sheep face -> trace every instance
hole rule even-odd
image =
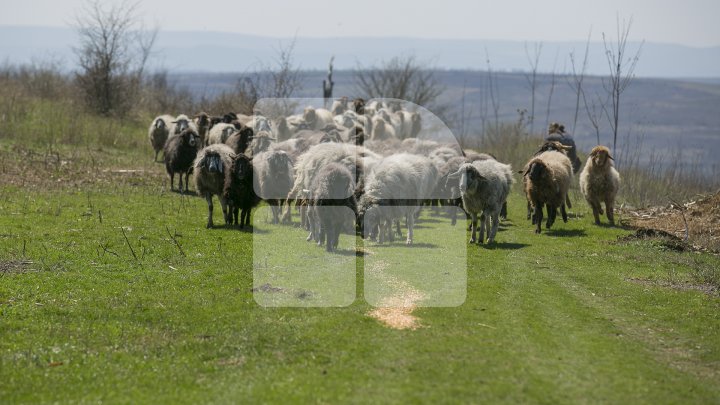
[[[207,153],[202,163],[201,162],[201,167],[205,169],[211,173],[216,173],[223,174],[224,172],[223,162],[220,155],[216,153]]]
[[[154,128],[157,129],[164,129],[166,128],[166,124],[164,120],[160,118],[158,118],[154,123]]]
[[[238,155],[235,160],[233,167],[233,173],[235,177],[242,182],[243,182],[249,178],[252,178],[253,173],[252,171],[251,160],[243,155]]]
[[[199,141],[200,138],[198,134],[191,130],[186,130],[181,133],[184,142],[192,147],[197,148]]]
[[[476,169],[472,165],[466,164],[460,169],[460,175],[459,188],[462,194],[473,194],[477,191],[480,182],[484,179]]]
[[[597,146],[590,152],[590,157],[592,160],[594,166],[599,167],[604,167],[608,162],[608,160],[614,160],[610,154],[609,149],[603,146]]]
[[[184,131],[189,128],[189,121],[186,119],[181,119],[174,121],[171,123],[176,124],[176,133],[180,133]]]
[[[269,121],[266,117],[255,117],[255,131],[258,132],[264,131],[269,133],[270,131],[271,133],[271,127]]]
[[[311,107],[307,107],[304,112],[303,117],[303,118],[306,122],[311,124],[315,122],[316,118],[316,114],[315,110]]]

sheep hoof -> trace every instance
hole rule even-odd
[[[541,232],[541,230],[540,229],[536,229],[535,232],[536,234],[540,234]]]
[[[412,240],[408,239],[407,241],[406,239],[406,245],[412,245],[413,241],[412,243]]]
[[[472,244],[476,242],[476,239],[475,238],[471,238],[469,241],[470,244]]]
[[[208,223],[206,226],[207,229],[211,229],[213,228],[213,224],[212,223]]]

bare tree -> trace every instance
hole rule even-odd
[[[531,56],[527,43],[525,43],[525,53],[530,66],[530,73],[525,75],[531,94],[530,116],[528,117],[528,121],[530,133],[534,133],[535,109],[535,103],[537,84],[537,73],[542,47],[542,43],[535,43],[533,53]]]
[[[576,130],[580,107],[580,102],[583,90],[583,84],[588,64],[589,46],[592,32],[592,28],[588,34],[582,63],[579,72],[576,63],[574,51],[570,52],[570,58],[572,73],[568,79],[568,83],[575,93],[576,96],[572,132],[570,133],[575,134]]]
[[[554,93],[556,82],[556,73],[558,57],[557,53],[555,59],[553,66],[553,68],[550,76],[551,80],[548,98],[546,114],[546,118],[545,127],[548,128],[550,121],[550,117],[552,102],[552,100]]]
[[[628,56],[626,55],[630,30],[632,26],[632,17],[627,23],[624,19],[621,23],[619,16],[617,18],[617,36],[615,44],[606,40],[606,36],[603,32],[603,41],[610,74],[609,78],[603,80],[603,87],[610,97],[611,106],[611,110],[605,109],[606,116],[610,124],[613,135],[613,153],[615,151],[617,140],[619,121],[621,96],[634,77],[634,70],[637,64],[642,46],[644,42],[642,42],[636,52]]]
[[[74,50],[79,60],[80,71],[76,75],[77,83],[84,94],[87,105],[98,113],[105,115],[124,115],[130,110],[141,86],[145,66],[149,57],[157,35],[157,28],[148,31],[143,27],[136,11],[138,3],[123,2],[112,6],[104,6],[100,0],[89,0],[80,14],[76,16],[75,25],[79,35],[79,45]]]
[[[334,82],[332,78],[333,72],[333,66],[334,56],[332,56],[329,62],[328,72],[327,75],[327,79],[323,81],[323,94],[324,102],[326,109],[329,105],[329,100],[332,99],[332,95],[334,86]]]
[[[601,144],[600,139],[600,122],[603,116],[603,112],[606,111],[606,106],[608,102],[608,97],[603,98],[599,93],[595,92],[594,96],[589,100],[585,93],[584,89],[580,86],[580,92],[588,118],[595,131],[598,145]]]
[[[427,108],[433,107],[437,114],[440,106],[435,103],[444,90],[443,86],[434,74],[433,70],[423,67],[413,55],[408,57],[395,57],[381,64],[381,66],[368,69],[364,69],[360,66],[355,73],[355,79],[358,92],[369,98],[394,98],[409,101]]]

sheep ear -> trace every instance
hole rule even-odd
[[[614,161],[615,159],[609,154],[608,153],[608,158]]]

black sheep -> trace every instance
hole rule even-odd
[[[261,200],[255,192],[252,160],[243,154],[237,154],[233,160],[232,166],[230,170],[226,172],[223,194],[228,203],[228,214],[226,218],[226,223],[230,225],[234,224],[242,227],[250,224],[250,216],[252,208],[258,205]],[[240,220],[238,220],[238,213],[240,213]]]
[[[188,182],[189,176],[192,171],[193,162],[197,155],[200,138],[196,131],[188,128],[184,130],[179,134],[171,136],[167,141],[164,147],[164,159],[167,172],[170,177],[171,190],[173,190],[174,177],[175,173],[179,173],[179,191],[182,192],[182,182],[183,174],[185,174],[185,191],[189,191],[188,186]]]

